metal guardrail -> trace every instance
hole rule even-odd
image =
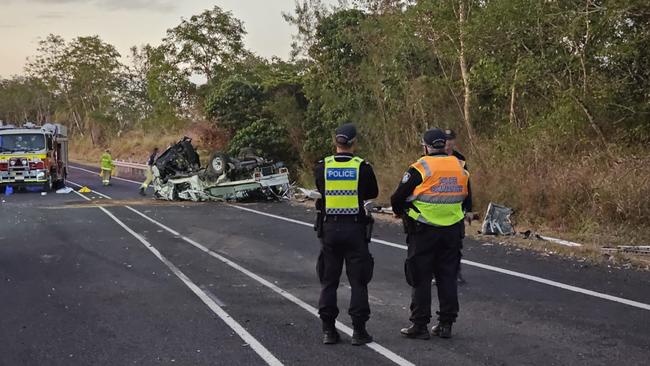
[[[113,160],[113,165],[119,168],[128,168],[132,169],[143,170],[143,171],[147,170],[148,166],[145,164],[136,163],[123,161]]]
[[[143,179],[146,171],[149,167],[145,164],[130,162],[115,160],[113,160],[113,164],[116,168],[116,176],[120,176],[132,178],[136,179],[138,178]]]

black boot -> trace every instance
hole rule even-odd
[[[449,323],[440,322],[440,323],[432,328],[432,334],[441,338],[451,338],[452,336],[452,325],[453,324]]]
[[[143,188],[142,186],[139,191],[139,193],[141,196],[145,196],[146,195],[145,190],[144,186]]]
[[[368,333],[366,329],[365,324],[363,325],[354,326],[353,336],[352,337],[351,344],[355,346],[360,346],[369,343],[373,342],[373,337]]]
[[[340,336],[335,327],[335,323],[327,323],[323,322],[323,344],[325,344],[329,345],[338,343],[340,340]]]
[[[427,340],[430,339],[430,334],[428,330],[426,325],[413,324],[410,327],[401,329],[401,334],[407,338]]]

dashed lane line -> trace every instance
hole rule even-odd
[[[103,207],[96,206],[126,231],[139,241],[177,276],[190,290],[222,320],[269,365],[274,366],[280,366],[284,364],[278,359],[220,306],[212,297],[198,286],[175,265],[165,257],[149,242],[143,237],[128,226],[109,211]],[[87,200],[91,199],[76,191],[75,193]]]
[[[292,294],[260,276],[223,256],[209,249],[203,245],[181,234],[173,229],[129,206],[123,206],[138,215],[191,245],[234,269],[242,273],[273,291],[318,318],[319,316],[317,309]],[[365,345],[394,363],[401,366],[414,366],[414,364],[376,342],[373,342]],[[353,329],[337,320],[336,326],[340,331],[351,337],[353,333]],[[93,190],[93,192],[106,198],[112,199],[108,196],[100,193]],[[80,187],[79,184],[69,181],[73,185]],[[103,207],[99,208],[108,213]],[[75,191],[76,194],[81,194]]]
[[[316,317],[319,317],[318,310],[287,291],[225,257],[209,249],[203,245],[187,237],[159,222],[136,210],[128,206],[124,206],[128,209],[154,224],[158,226],[214,258],[246,275],[305,310]],[[365,345],[398,365],[405,366],[414,364],[386,348],[375,342]],[[337,329],[351,337],[354,330],[337,320],[336,325]]]

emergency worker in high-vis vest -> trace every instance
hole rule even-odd
[[[110,185],[111,176],[114,168],[112,157],[108,148],[104,152],[101,156],[100,161],[100,165],[102,181],[103,185],[106,186]]]
[[[457,157],[448,155],[445,150],[446,140],[445,132],[437,128],[426,131],[423,137],[425,155],[411,165],[391,198],[392,207],[395,214],[404,219],[407,235],[407,257],[404,268],[407,283],[412,287],[410,327],[402,329],[401,333],[408,338],[427,339],[431,336],[427,327],[431,319],[431,281],[434,276],[436,280],[439,304],[438,323],[432,330],[433,334],[442,338],[450,338],[452,326],[457,317],[459,309],[456,280],[460,257],[464,220],[463,204],[469,197],[469,174]]]
[[[318,216],[315,228],[321,241],[321,250],[317,264],[317,271],[321,286],[319,305],[319,314],[322,321],[323,344],[334,344],[340,342],[340,336],[335,327],[335,322],[339,312],[337,304],[337,291],[344,264],[351,289],[351,298],[348,312],[351,317],[354,330],[352,340],[352,345],[362,345],[373,341],[365,328],[370,315],[368,298],[368,284],[372,278],[374,263],[368,248],[371,224],[364,208],[364,201],[378,197],[378,188],[376,179],[372,166],[354,154],[357,131],[354,125],[349,123],[336,128],[334,140],[336,154],[319,161],[314,168],[315,184],[322,198],[316,201]]]

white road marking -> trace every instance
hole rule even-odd
[[[123,206],[152,223],[160,227],[168,232],[207,254],[246,275],[302,308],[314,316],[319,317],[318,310],[290,293],[267,280],[232,261],[212,251],[203,245],[185,236],[154,219],[129,206]],[[398,355],[390,350],[375,342],[373,342],[365,345],[400,366],[414,366],[414,364]],[[336,325],[337,329],[351,337],[353,333],[353,329],[342,323],[337,320]],[[102,207],[98,207],[113,217],[115,217]],[[69,181],[72,185],[81,186],[76,183]],[[78,194],[88,200],[88,198],[75,191]],[[104,196],[110,198],[109,196],[103,195]]]
[[[531,275],[476,262],[463,259],[462,263],[472,266],[512,276],[551,286],[615,302],[646,310],[650,310],[650,304],[643,303],[594,291],[562,283]],[[313,227],[313,224],[308,223],[275,215],[241,206],[233,205],[228,206],[241,210],[269,217],[276,219],[307,226]],[[408,246],[373,238],[371,242],[405,250]]]
[[[108,199],[112,199],[112,198],[108,196],[94,190],[92,190],[92,192],[104,198]],[[67,180],[66,183],[71,184],[79,188],[84,187],[81,185],[76,183],[69,180]],[[80,193],[78,192],[74,191],[76,192],[74,193]],[[88,198],[84,196],[82,196],[85,198]]]
[[[159,222],[136,210],[128,206],[124,206],[128,209],[179,238],[216,259],[246,275],[280,295],[315,316],[319,318],[318,310],[290,293],[267,280],[221,255],[209,249],[203,245],[187,237]],[[365,345],[396,364],[402,366],[414,366],[414,364],[386,348],[375,342],[373,342]],[[337,320],[336,325],[337,329],[351,337],[354,330]]]
[[[238,334],[240,338],[250,346],[268,365],[279,366],[284,364],[279,360],[255,338],[243,327],[226,312],[222,308],[215,300],[187,277],[183,272],[165,257],[148,241],[125,224],[109,211],[103,207],[97,207],[125,230],[139,241],[162,262],[205,304],[234,331]],[[80,193],[75,191],[75,193],[87,200],[91,200]]]
[[[94,172],[90,170],[83,168],[70,165],[68,167],[72,169],[74,169],[90,173],[94,175],[98,175],[98,172]],[[142,182],[138,182],[136,181],[118,177],[113,176],[112,179],[120,180],[123,181],[140,185],[142,184]]]
[[[635,307],[646,310],[650,310],[650,304],[640,302],[610,295],[547,279],[498,267],[463,259],[462,263],[472,266],[524,279],[543,284],[586,295]],[[229,205],[230,207],[256,214],[304,226],[313,227],[313,224],[264,212],[236,205]],[[372,242],[399,249],[406,250],[407,246],[383,240],[373,238]]]

